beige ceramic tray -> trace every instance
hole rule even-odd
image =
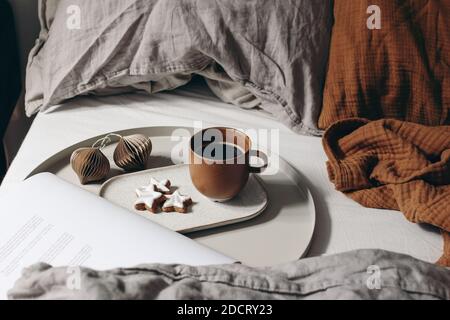
[[[297,259],[305,255],[309,247],[315,227],[315,209],[314,202],[305,180],[301,174],[280,156],[278,173],[271,175],[259,175],[270,200],[266,209],[254,218],[241,222],[225,226],[190,233],[186,235],[199,242],[246,264],[254,266],[268,266],[283,263]],[[127,135],[139,133],[152,137],[153,150],[146,169],[163,167],[183,163],[171,160],[174,148],[182,142],[188,143],[188,139],[193,132],[193,128],[165,127],[145,127],[125,130],[114,132],[123,135]],[[34,170],[29,176],[43,172],[51,172],[65,180],[96,194],[101,190],[101,184],[93,184],[81,186],[69,163],[71,153],[78,148],[91,145],[98,139],[104,136],[109,132],[78,143],[59,152],[45,161]],[[110,161],[113,168],[108,179],[125,173],[114,165],[112,158],[115,142],[103,150]]]
[[[99,195],[113,203],[123,207],[172,230],[182,233],[197,231],[244,221],[255,217],[265,209],[268,203],[268,197],[261,183],[255,176],[251,176],[246,186],[237,197],[224,203],[213,202],[198,192],[191,182],[188,165],[182,164],[172,166],[148,170],[122,175],[112,178],[104,183],[99,191]],[[172,189],[176,189],[182,194],[191,196],[193,203],[186,214],[174,213],[159,213],[153,214],[148,211],[139,211],[134,209],[134,203],[137,197],[134,190],[139,187],[148,185],[151,177],[158,180],[169,179],[172,183]]]

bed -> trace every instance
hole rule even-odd
[[[407,254],[422,260],[434,263],[442,254],[443,241],[440,232],[431,228],[408,222],[400,212],[396,211],[364,208],[334,189],[328,178],[325,164],[326,156],[323,150],[320,137],[303,136],[293,132],[266,112],[261,110],[246,110],[220,101],[201,80],[196,80],[176,90],[149,95],[145,93],[133,93],[109,96],[82,96],[68,101],[52,112],[38,113],[16,157],[10,167],[1,186],[4,189],[21,181],[40,163],[59,151],[81,140],[112,131],[145,126],[193,126],[193,121],[202,120],[205,127],[220,125],[241,128],[275,128],[280,130],[280,154],[304,175],[311,190],[317,206],[316,228],[311,246],[307,256],[317,256],[343,252],[355,249],[376,248]]]
[[[82,140],[114,131],[147,126],[192,126],[201,119],[204,126],[227,126],[239,128],[261,128],[280,129],[280,155],[304,175],[316,203],[316,224],[314,236],[307,257],[327,255],[365,248],[381,249],[403,253],[434,264],[443,253],[443,240],[440,231],[434,227],[411,223],[398,211],[365,208],[336,190],[330,181],[325,163],[327,159],[320,135],[332,122],[351,117],[365,117],[373,120],[388,117],[431,125],[446,125],[450,120],[448,74],[448,27],[446,21],[434,18],[447,12],[445,1],[418,0],[403,6],[391,0],[380,0],[378,4],[384,13],[382,30],[367,31],[365,22],[370,1],[313,2],[306,0],[275,2],[269,0],[245,1],[230,0],[222,2],[179,0],[166,1],[118,0],[112,5],[110,0],[93,1],[40,0],[38,11],[40,26],[19,22],[19,34],[34,35],[36,30],[23,31],[24,27],[40,28],[39,37],[30,55],[27,70],[26,111],[28,115],[37,114],[0,187],[0,191],[22,181],[42,162],[56,153]],[[128,86],[148,92],[117,93]],[[25,16],[16,8],[18,22],[32,20]],[[159,66],[164,76],[157,76],[149,61]],[[191,73],[197,73],[205,78],[189,82]],[[28,13],[34,17],[36,7],[27,3]],[[416,48],[427,48],[430,53],[442,51],[442,55],[427,54]],[[414,53],[403,55],[406,42]],[[364,28],[354,28],[362,20]],[[414,37],[422,30],[424,37]],[[82,12],[81,25],[77,17]]]

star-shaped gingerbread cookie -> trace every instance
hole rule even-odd
[[[166,179],[159,181],[157,180],[152,177],[150,183],[154,186],[154,190],[160,192],[164,194],[166,194],[170,193],[170,188],[171,184],[170,180]]]
[[[150,191],[144,187],[136,189],[136,194],[138,195],[138,199],[135,202],[134,206],[136,210],[143,211],[147,210],[153,213],[157,212],[159,206],[165,199],[164,195],[160,192],[156,191]]]
[[[162,211],[167,212],[171,212],[175,211],[181,213],[186,213],[188,208],[192,203],[192,199],[188,196],[183,195],[181,194],[177,191],[170,195],[165,195],[166,199],[162,207]]]

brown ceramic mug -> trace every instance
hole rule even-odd
[[[244,133],[236,129],[223,127],[216,127],[202,130],[191,137],[190,144],[190,163],[189,168],[192,181],[198,191],[207,197],[215,201],[225,201],[233,198],[243,189],[247,182],[250,173],[261,173],[267,166],[267,157],[264,153],[257,150],[252,150],[251,139]],[[250,157],[254,156],[259,157],[264,163],[261,167],[255,167],[250,165]]]

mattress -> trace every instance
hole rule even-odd
[[[316,228],[308,256],[313,256],[343,252],[355,249],[376,248],[407,254],[426,261],[435,262],[442,254],[443,241],[439,231],[431,227],[414,224],[407,221],[401,213],[395,211],[364,208],[334,189],[328,179],[325,165],[326,157],[322,147],[320,138],[303,136],[294,133],[261,110],[245,110],[219,101],[203,83],[196,82],[173,91],[155,94],[136,93],[111,96],[85,96],[68,101],[62,107],[37,115],[16,157],[12,163],[0,188],[4,189],[22,180],[40,163],[57,152],[81,140],[112,131],[145,126],[193,126],[194,121],[203,121],[203,126],[230,126],[240,128],[256,128],[279,129],[280,137],[280,154],[304,175],[315,200],[317,212]]]

